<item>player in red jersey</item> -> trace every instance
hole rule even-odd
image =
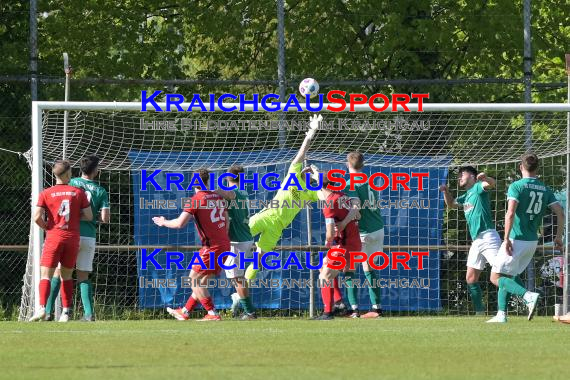
[[[228,233],[229,221],[227,210],[218,203],[224,199],[214,191],[197,190],[196,194],[191,199],[191,208],[185,208],[178,218],[171,220],[166,220],[163,216],[153,218],[154,223],[161,226],[178,229],[185,227],[189,221],[193,218],[202,243],[202,247],[199,253],[205,267],[215,269],[204,269],[199,265],[194,265],[190,273],[192,294],[183,308],[174,309],[167,307],[169,314],[179,320],[187,320],[191,311],[200,302],[208,312],[203,321],[217,320],[221,319],[214,306],[213,301],[206,286],[207,282],[210,277],[219,275],[221,268],[217,262],[217,258],[224,252],[230,252],[230,241]],[[205,186],[208,187],[209,171],[201,168],[198,173]],[[210,259],[215,260],[214,264],[210,264]],[[196,207],[197,203],[201,206]]]
[[[73,283],[72,276],[78,254],[80,241],[80,220],[92,220],[93,216],[89,200],[83,190],[68,185],[71,178],[71,167],[69,162],[65,160],[59,160],[54,163],[52,171],[56,179],[56,185],[44,190],[40,193],[34,215],[34,222],[46,232],[40,264],[40,278],[39,288],[40,308],[30,320],[35,322],[46,318],[45,306],[50,292],[51,285],[50,281],[58,264],[61,264],[61,276],[62,280],[61,289],[63,310],[59,322],[65,322],[69,320],[70,309],[73,297]],[[43,214],[48,216],[46,221]]]
[[[323,213],[325,217],[326,227],[326,246],[332,248],[339,248],[345,250],[345,253],[336,252],[332,253],[334,257],[344,256],[348,258],[348,251],[361,251],[361,243],[358,225],[356,220],[360,217],[358,209],[350,207],[350,200],[343,192],[333,192],[325,187],[330,183],[325,172],[323,176],[323,182],[322,189],[318,191],[318,196],[321,201],[324,201]],[[339,288],[337,276],[341,271],[332,269],[327,266],[329,260],[325,256],[319,276],[319,280],[324,307],[324,313],[314,319],[321,320],[326,320],[333,319],[333,304],[342,302],[342,294]],[[341,262],[332,262],[337,265]]]

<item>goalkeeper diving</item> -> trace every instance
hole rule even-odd
[[[287,190],[279,189],[273,200],[277,200],[279,205],[283,205],[286,201],[292,208],[266,208],[261,211],[250,218],[249,225],[252,236],[260,235],[256,244],[260,257],[263,253],[272,251],[280,240],[283,230],[289,226],[297,215],[302,209],[293,205],[310,201],[316,202],[318,199],[317,192],[312,190],[307,190],[304,178],[305,173],[315,171],[308,167],[303,169],[303,161],[322,119],[322,115],[315,115],[310,118],[310,126],[305,138],[297,154],[291,164],[284,182],[285,184],[290,174],[295,174],[303,190],[299,190],[296,186],[290,186]],[[259,269],[254,269],[254,265],[250,264],[246,271],[245,276],[247,279],[252,280],[256,278]]]

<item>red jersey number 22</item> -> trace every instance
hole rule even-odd
[[[214,207],[216,208],[213,208],[210,215],[212,223],[215,223],[220,221],[220,220],[225,222],[225,219],[223,213],[224,209],[222,208]]]

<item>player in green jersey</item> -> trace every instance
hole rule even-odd
[[[531,152],[523,155],[521,160],[520,169],[523,178],[510,184],[507,196],[508,206],[505,218],[505,240],[499,251],[492,270],[497,276],[496,284],[499,288],[498,297],[498,314],[487,322],[494,323],[507,323],[506,312],[506,306],[509,293],[522,297],[528,308],[528,320],[532,320],[539,298],[539,294],[528,290],[511,278],[523,272],[532,260],[538,243],[538,231],[542,223],[543,217],[547,207],[553,211],[557,218],[557,232],[554,240],[555,248],[561,250],[564,227],[564,211],[552,192],[547,186],[536,178],[539,165],[539,160],[536,154]]]
[[[261,211],[250,218],[249,226],[253,236],[260,235],[257,244],[257,252],[261,255],[274,249],[281,237],[283,230],[289,226],[301,209],[300,207],[293,206],[289,208],[266,208]],[[316,202],[318,200],[317,191],[307,190],[304,177],[305,173],[310,172],[310,168],[302,169],[303,161],[322,119],[322,115],[314,115],[310,120],[310,127],[303,142],[299,151],[293,160],[288,170],[288,174],[295,174],[301,186],[304,190],[300,190],[295,186],[291,186],[287,190],[279,189],[274,199],[278,201],[279,205],[283,205],[286,202],[291,205],[293,201],[299,202],[308,201]],[[250,280],[256,278],[259,269],[254,269],[253,263],[249,265],[244,276]],[[286,179],[281,183],[285,183]]]
[[[80,163],[81,173],[81,177],[71,179],[70,185],[84,190],[91,205],[93,216],[93,221],[80,221],[80,249],[77,257],[76,268],[77,281],[79,286],[84,312],[83,321],[94,321],[93,292],[93,285],[89,279],[89,275],[93,270],[93,261],[95,253],[97,226],[97,215],[99,215],[98,221],[104,223],[110,223],[110,214],[109,199],[107,191],[100,185],[95,180],[99,173],[99,168],[100,158],[94,155],[90,155],[83,158]],[[53,306],[60,288],[60,275],[58,268],[51,280],[51,292],[46,305],[46,313],[52,320]],[[66,314],[62,314],[63,319]]]
[[[236,186],[236,189],[227,191],[221,189],[215,190],[219,195],[230,202],[228,209],[228,215],[230,220],[229,229],[229,234],[231,250],[236,256],[235,258],[229,255],[223,264],[227,266],[237,265],[234,269],[225,270],[226,277],[234,282],[237,292],[232,294],[232,311],[236,317],[238,305],[241,305],[244,310],[244,314],[241,319],[246,320],[256,319],[255,309],[251,300],[247,283],[244,279],[244,270],[240,268],[240,252],[244,252],[244,257],[250,258],[252,253],[252,249],[254,242],[250,231],[249,222],[248,195],[247,191],[239,189],[239,174],[244,172],[243,166],[237,165],[233,165],[227,170],[238,178],[234,179],[228,176],[228,186]],[[232,205],[232,201],[238,201],[237,205]]]
[[[455,200],[446,185],[441,185],[439,190],[443,192],[446,207],[453,208],[463,207],[472,242],[467,259],[466,281],[476,314],[485,315],[485,308],[482,298],[482,291],[478,282],[480,275],[486,264],[493,265],[501,244],[501,240],[495,228],[492,216],[488,191],[495,187],[495,180],[484,173],[480,173],[472,166],[459,167],[458,180],[459,186],[467,191]]]
[[[360,210],[360,219],[358,223],[360,231],[360,237],[362,245],[362,251],[369,256],[376,252],[383,252],[384,240],[384,221],[379,208],[365,207]],[[353,286],[354,272],[348,271],[345,276],[348,299],[352,309],[348,316],[355,318],[377,318],[382,316],[381,301],[381,289],[375,285],[369,287],[369,294],[372,307],[370,311],[360,316],[358,308],[357,295],[357,288]],[[348,181],[343,193],[351,198],[352,204],[358,207],[366,203],[370,205],[376,205],[379,198],[377,192],[372,190],[368,183],[354,185],[354,190],[350,190],[350,181]],[[347,155],[347,167],[350,173],[360,173],[364,167],[364,156],[358,152],[352,152]],[[370,266],[367,261],[362,263],[362,267],[366,278],[370,284],[376,284],[377,274]],[[341,309],[338,304],[336,309]]]

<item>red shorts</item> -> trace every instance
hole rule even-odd
[[[76,261],[80,245],[80,234],[68,236],[64,236],[48,233],[44,242],[40,265],[49,268],[56,268],[60,262],[63,268],[75,268]]]
[[[201,265],[195,265],[191,268],[194,272],[205,275],[219,275],[222,269],[218,263],[218,257],[224,252],[230,251],[230,245],[226,246],[218,246],[210,247],[204,246],[200,249],[199,254],[202,261],[205,265],[206,269],[203,269]],[[211,266],[210,259],[214,260]],[[211,255],[210,252],[214,252]]]
[[[336,251],[331,252],[330,256],[335,257],[344,257],[346,261],[345,267],[340,271],[347,272],[350,268],[351,252],[360,252],[361,248],[355,245],[349,247],[341,245],[333,245],[330,249],[342,249],[346,251],[343,253]],[[341,265],[343,262],[334,260],[330,262],[326,256],[325,257],[326,261],[325,264],[329,262],[333,265]],[[328,250],[327,253],[328,255]]]

